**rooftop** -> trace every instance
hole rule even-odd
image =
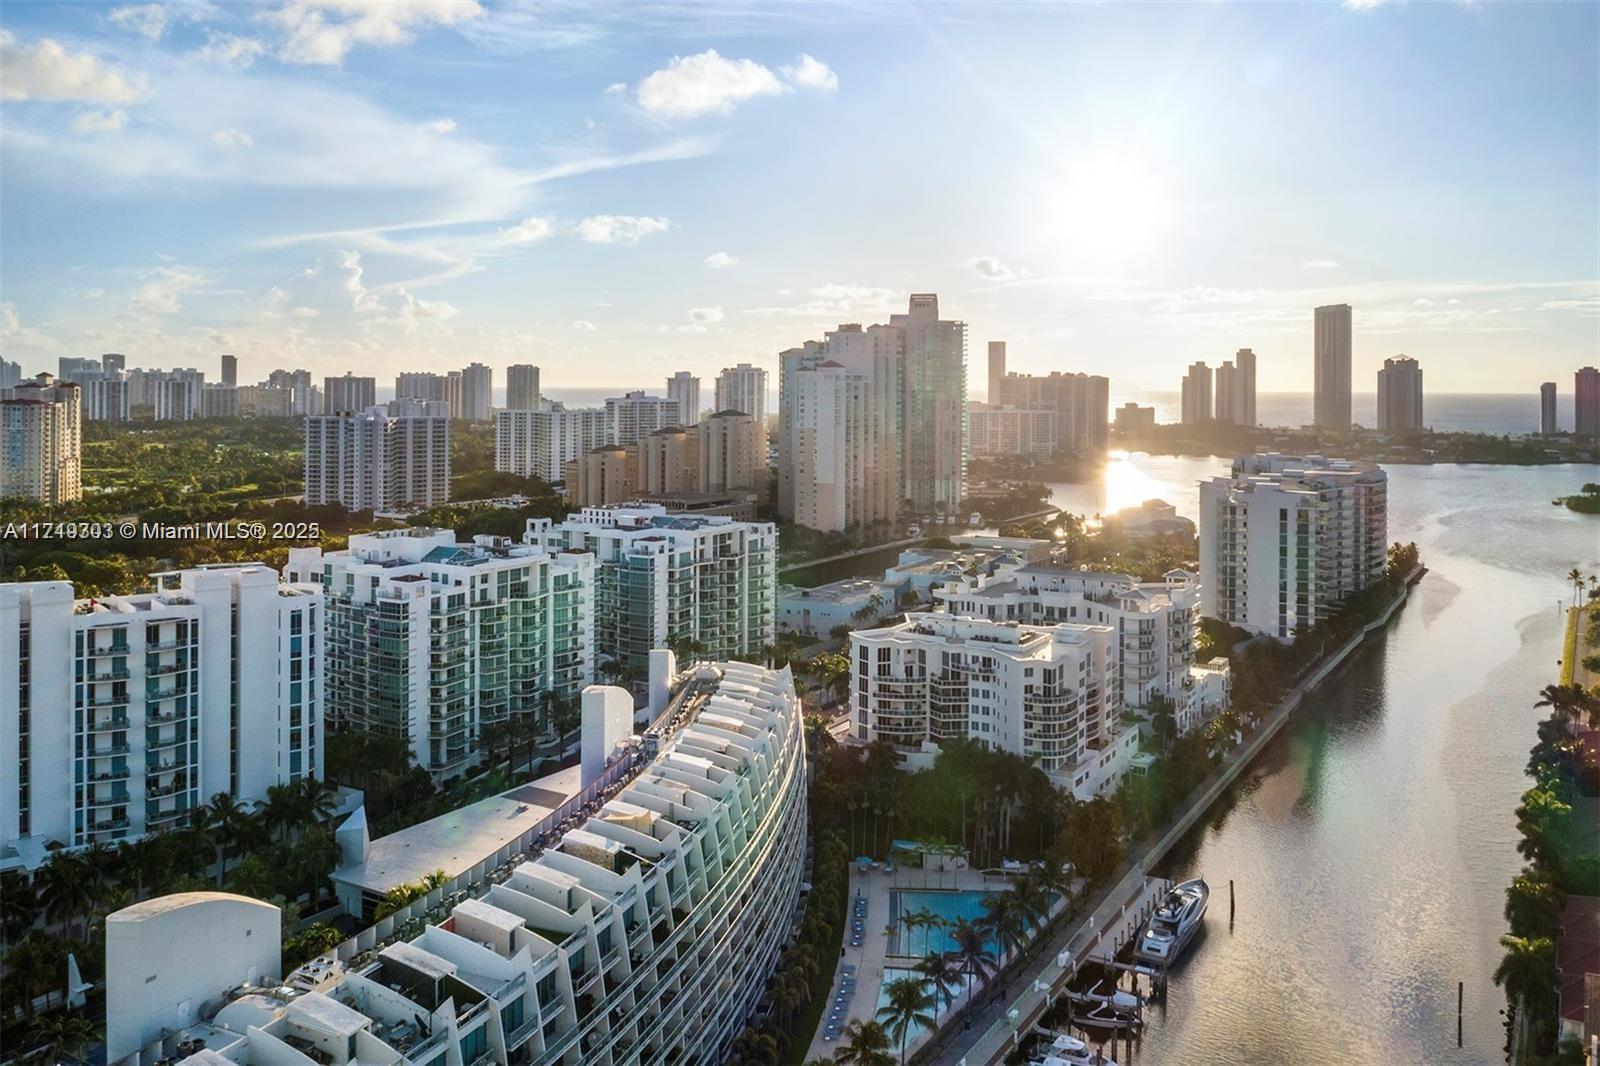
[[[415,882],[436,870],[443,870],[450,879],[460,875],[537,825],[580,790],[581,767],[574,765],[538,780],[371,841],[366,862],[334,871],[331,878],[380,895],[399,885]]]

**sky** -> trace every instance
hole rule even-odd
[[[124,351],[130,366],[216,368],[219,353],[237,353],[242,383],[282,366],[373,375],[385,386],[399,370],[536,362],[550,393],[565,387],[661,386],[679,368],[708,377],[741,360],[775,368],[777,353],[846,321],[881,322],[914,292],[938,292],[943,316],[969,323],[969,381],[981,396],[985,342],[1006,339],[1012,370],[1107,373],[1115,396],[1176,388],[1186,364],[1255,349],[1262,391],[1310,389],[1313,306],[1347,301],[1355,310],[1355,391],[1370,391],[1382,358],[1405,352],[1423,363],[1430,392],[1525,392],[1600,359],[1600,5],[1581,3],[1008,4],[608,4],[315,0],[173,1],[126,5],[5,3],[0,18],[0,352],[34,372],[64,356]]]

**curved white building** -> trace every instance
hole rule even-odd
[[[807,831],[802,709],[789,673],[731,661],[678,673],[663,714],[633,748],[631,773],[583,821],[555,831],[524,861],[496,873],[476,899],[459,892],[438,902],[434,923],[409,933],[416,920],[386,921],[338,950],[339,961],[309,963],[277,985],[218,988],[218,1008],[144,1053],[146,1063],[167,1055],[181,1062],[284,1066],[322,1062],[475,1066],[480,1063],[600,1064],[719,1062],[760,999],[796,917]],[[211,941],[207,951],[230,951],[227,941]]]

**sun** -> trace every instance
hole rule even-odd
[[[1170,235],[1175,215],[1175,199],[1164,175],[1152,164],[1131,153],[1099,153],[1067,166],[1056,191],[1058,243],[1075,260],[1105,264],[1137,259],[1160,247]]]

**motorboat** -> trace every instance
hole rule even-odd
[[[1093,1028],[1118,1030],[1141,1025],[1143,1000],[1135,994],[1114,988],[1108,995],[1097,990],[1085,992],[1068,992],[1066,998],[1075,1007],[1087,1007],[1086,1011],[1074,1010],[1072,1016],[1075,1023]]]
[[[1209,896],[1209,887],[1203,879],[1196,878],[1176,884],[1168,891],[1144,927],[1134,951],[1134,959],[1167,967],[1183,952],[1201,927]]]
[[[1099,1052],[1090,1050],[1088,1046],[1081,1041],[1072,1041],[1078,1045],[1077,1051],[1057,1051],[1053,1048],[1048,1050],[1041,1056],[1030,1059],[1030,1066],[1118,1066],[1113,1059]]]

